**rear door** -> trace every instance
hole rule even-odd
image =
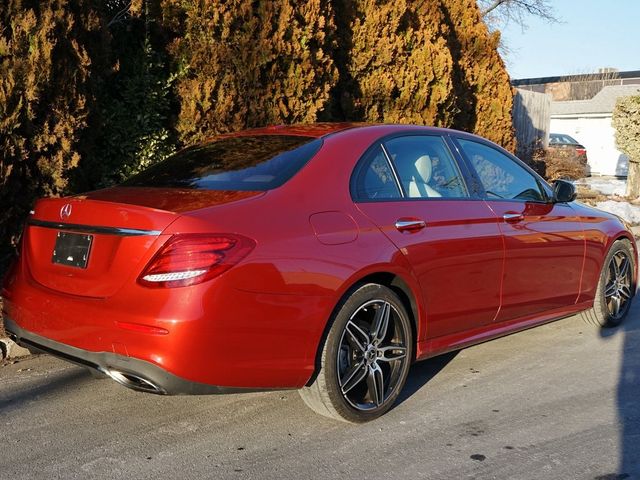
[[[408,259],[420,283],[426,308],[427,322],[426,336],[430,339],[489,324],[494,320],[498,310],[503,257],[503,244],[496,216],[481,199],[475,198],[468,188],[464,172],[454,159],[443,137],[436,135],[407,135],[390,138],[373,146],[359,163],[353,176],[352,195],[359,209],[372,220]]]
[[[522,164],[489,144],[466,138],[456,138],[457,143],[484,187],[487,204],[499,219],[499,225],[505,240],[505,261],[501,310],[496,321],[504,321],[574,304],[579,293],[585,246],[582,225],[578,216],[568,203],[551,203],[548,190],[539,179]]]

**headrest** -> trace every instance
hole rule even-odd
[[[423,183],[427,183],[430,181],[432,173],[432,163],[430,157],[427,155],[423,155],[416,160],[414,164],[418,173],[422,179]]]

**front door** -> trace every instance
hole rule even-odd
[[[579,293],[585,246],[582,224],[570,204],[551,202],[547,191],[536,177],[516,161],[489,145],[467,139],[458,138],[457,142],[475,170],[486,192],[486,203],[499,219],[499,225],[505,240],[505,261],[501,308],[496,321],[505,321],[575,304]]]

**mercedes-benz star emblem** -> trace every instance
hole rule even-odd
[[[72,205],[68,203],[61,208],[60,213],[60,217],[63,221],[64,220],[71,216],[72,209]]]

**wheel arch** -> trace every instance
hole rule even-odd
[[[604,259],[614,244],[619,241],[626,240],[630,242],[633,251],[635,256],[634,260],[635,262],[635,267],[633,272],[633,276],[634,288],[637,288],[638,278],[638,249],[637,244],[633,235],[629,232],[625,230],[612,237],[606,248],[605,253]]]
[[[374,283],[380,284],[389,288],[399,296],[411,318],[411,323],[413,330],[413,336],[414,342],[417,342],[419,321],[419,307],[414,293],[408,284],[401,276],[388,272],[377,272],[362,278],[359,284]]]
[[[417,292],[403,276],[397,272],[393,272],[387,269],[381,269],[376,271],[368,272],[355,277],[349,280],[345,285],[338,300],[333,307],[325,325],[321,336],[316,348],[314,360],[314,369],[313,373],[306,384],[307,387],[315,381],[320,369],[322,351],[336,314],[351,293],[366,284],[371,283],[379,284],[391,289],[401,300],[410,317],[410,323],[412,327],[413,341],[414,345],[412,362],[415,361],[417,349],[418,337],[420,330],[420,314],[422,310],[422,306]]]
[[[582,319],[589,323],[601,328],[616,327],[622,322],[627,314],[635,292],[637,287],[638,261],[637,244],[627,230],[614,235],[609,236],[608,239],[595,293],[592,307],[581,312]],[[623,250],[628,250],[632,257],[633,270],[631,272],[631,291],[624,305],[624,311],[620,315],[621,303],[621,296],[618,297],[618,305],[615,312],[611,311],[606,299],[605,285],[608,285],[607,281],[609,277],[605,277],[605,271],[609,269],[612,261],[615,257],[612,255],[618,244],[623,244],[628,242],[628,246],[620,246],[616,254]]]

